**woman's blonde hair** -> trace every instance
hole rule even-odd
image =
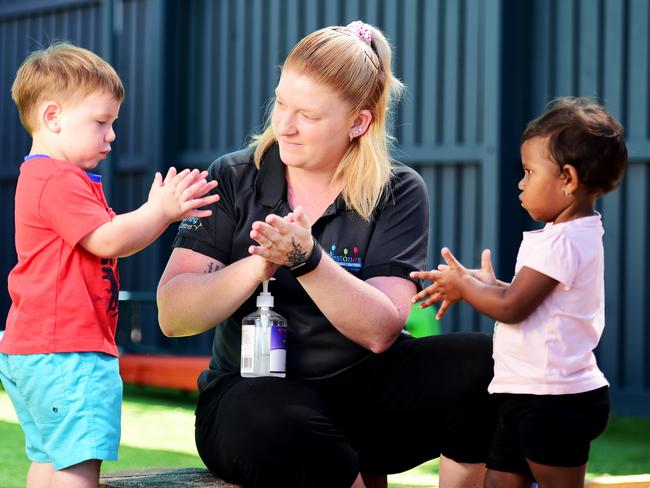
[[[17,107],[22,124],[31,135],[37,128],[34,111],[39,103],[50,98],[60,103],[75,102],[96,91],[102,91],[112,95],[120,104],[124,98],[124,90],[121,80],[111,65],[91,51],[65,42],[56,42],[45,49],[34,51],[26,59],[19,68],[11,90],[12,97]]]
[[[366,109],[372,113],[372,120],[365,134],[352,140],[347,151],[340,162],[334,177],[342,180],[342,194],[347,205],[365,219],[370,221],[374,209],[382,196],[391,176],[391,164],[389,156],[389,145],[393,138],[387,132],[386,121],[389,108],[402,92],[403,84],[393,76],[391,69],[391,47],[381,32],[375,27],[363,24],[372,37],[370,45],[351,29],[340,26],[327,27],[311,33],[294,46],[284,63],[283,69],[291,69],[333,89],[352,107],[352,114]],[[264,152],[277,140],[271,124],[271,113],[265,130],[260,134],[253,136],[252,146],[256,147],[254,158],[259,168]]]

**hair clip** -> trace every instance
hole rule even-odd
[[[363,42],[369,46],[371,46],[372,40],[372,33],[370,27],[362,21],[358,20],[350,23],[345,28],[358,36]]]

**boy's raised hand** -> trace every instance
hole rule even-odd
[[[207,182],[207,171],[192,170],[186,169],[178,173],[174,167],[170,167],[164,179],[160,173],[156,173],[147,201],[160,210],[169,222],[180,220],[189,217],[206,217],[212,214],[212,210],[198,210],[202,208],[219,200],[219,194],[204,196],[217,186],[217,180]]]

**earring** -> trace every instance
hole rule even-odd
[[[566,191],[564,192],[566,197],[572,198],[573,196],[573,194],[568,192],[569,191],[564,190]]]

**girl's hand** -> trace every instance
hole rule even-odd
[[[310,256],[313,249],[313,240],[310,227],[305,214],[301,207],[297,207],[294,211],[283,217],[273,214],[268,215],[264,222],[259,221],[253,222],[250,237],[260,245],[249,247],[249,253],[260,256],[273,263],[290,267],[294,267],[304,262]]]
[[[458,262],[449,249],[445,247],[440,251],[447,264],[439,266],[437,271],[433,270],[429,272],[411,272],[410,276],[417,279],[433,281],[432,285],[425,288],[411,299],[412,303],[424,300],[420,305],[421,308],[426,308],[434,303],[443,301],[436,315],[437,320],[441,320],[452,304],[462,299],[460,292],[457,285],[462,278],[470,272],[459,262]],[[487,264],[491,265],[488,258]],[[482,262],[482,270],[485,263]]]
[[[497,286],[499,283],[494,273],[491,261],[491,251],[488,249],[483,249],[481,256],[481,269],[468,269],[467,272],[486,285]],[[448,264],[438,264],[438,271],[443,271],[448,268]]]

